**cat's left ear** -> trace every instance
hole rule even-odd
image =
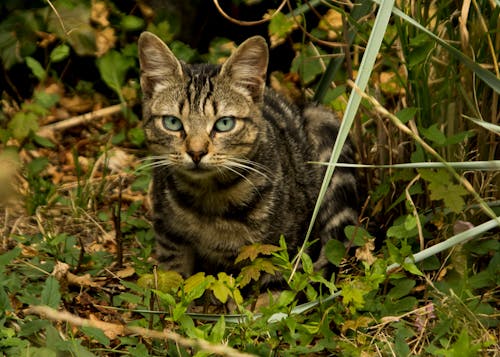
[[[247,90],[249,94],[255,102],[261,101],[263,96],[265,85],[268,62],[269,53],[267,44],[264,38],[260,36],[255,36],[248,39],[241,44],[222,66],[221,75],[228,75],[231,79],[234,86]]]

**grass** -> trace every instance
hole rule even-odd
[[[273,73],[281,89],[305,87],[304,91],[354,121],[352,131],[360,160],[360,183],[367,193],[358,227],[349,227],[355,256],[344,257],[344,245],[329,245],[329,259],[339,266],[336,276],[326,279],[312,271],[308,255],[287,256],[284,239],[278,247],[258,245],[248,247],[241,255],[250,265],[237,276],[198,274],[186,280],[174,273],[157,271],[151,258],[155,238],[149,222],[151,208],[147,194],[150,177],[137,109],[138,91],[133,32],[147,28],[140,11],[109,6],[111,25],[101,25],[122,35],[114,51],[102,49],[104,58],[95,61],[95,82],[65,80],[78,54],[65,51],[64,45],[79,53],[85,50],[85,43],[61,37],[41,52],[31,52],[28,66],[22,67],[39,83],[32,94],[14,99],[4,94],[0,124],[0,214],[0,352],[7,356],[77,356],[240,355],[459,356],[499,356],[498,301],[500,246],[496,217],[500,215],[498,155],[498,67],[495,49],[499,47],[499,6],[487,1],[466,1],[460,9],[452,2],[407,5],[400,2],[384,29],[374,29],[375,7],[355,11],[348,6],[318,1],[300,7],[293,14],[303,16],[299,27],[286,17],[274,16],[271,36],[282,37],[304,51],[294,60],[295,72]],[[253,311],[254,300],[241,298],[241,291],[258,273],[278,270],[289,279],[289,288],[270,296],[268,306]],[[341,72],[327,64],[333,34],[339,40],[352,38],[352,45],[341,49],[347,64]],[[0,22],[0,28],[12,30],[15,16],[34,28],[35,11],[19,9]],[[7,44],[0,41],[0,54],[11,89],[15,84]],[[176,34],[158,18],[151,24],[171,40]],[[368,95],[357,92],[351,79],[364,77]],[[303,45],[301,27],[323,42]],[[343,15],[344,24],[326,21],[329,10]],[[57,23],[82,9],[64,10],[51,2],[60,11]],[[368,51],[374,63],[363,69],[358,59]],[[23,54],[30,33],[16,32]],[[203,57],[185,45],[177,44],[180,54]],[[212,44],[211,55],[226,53],[221,41]],[[369,35],[381,39],[380,49],[368,46]],[[67,126],[49,123],[53,121],[64,123],[71,115],[77,119]],[[424,163],[438,158],[445,167],[437,167]],[[359,111],[349,105],[358,95]],[[301,262],[304,270],[295,270],[295,262]],[[235,311],[227,312],[228,300]]]

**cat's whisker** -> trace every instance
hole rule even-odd
[[[240,172],[239,172],[235,169],[227,165],[222,165],[220,166],[234,173],[242,178],[247,182],[257,191],[258,191],[258,189],[252,181],[250,180],[244,175]]]
[[[267,181],[272,181],[267,174],[249,165],[229,160],[227,160],[225,164],[226,167],[230,166],[234,168],[238,168],[256,173],[264,177]]]
[[[231,157],[230,160],[233,161],[243,164],[247,164],[253,167],[261,170],[265,172],[270,176],[273,176],[273,171],[266,166],[260,163],[247,159],[243,158]]]
[[[137,167],[135,171],[138,172],[136,171],[144,170],[149,168],[166,167],[172,166],[174,165],[170,159],[163,157],[158,157],[160,158],[152,162],[148,162],[144,164],[142,164]]]

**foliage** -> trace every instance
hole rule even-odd
[[[349,244],[332,240],[326,246],[326,257],[337,270],[329,277],[315,271],[310,256],[287,251],[285,236],[278,246],[256,244],[244,248],[237,260],[242,271],[232,276],[222,272],[215,276],[199,273],[189,278],[155,269],[152,258],[154,243],[147,192],[150,180],[140,116],[136,37],[145,29],[158,34],[182,60],[220,62],[234,49],[240,26],[222,32],[201,31],[191,38],[182,38],[189,26],[176,6],[151,8],[145,2],[55,1],[6,1],[0,4],[0,58],[2,63],[0,129],[0,208],[2,215],[0,257],[0,353],[9,356],[70,354],[80,356],[129,354],[133,356],[206,355],[225,345],[229,354],[241,351],[258,355],[431,355],[435,356],[490,355],[498,352],[498,297],[500,250],[498,229],[419,263],[412,259],[415,253],[483,222],[489,213],[482,208],[486,203],[498,217],[498,171],[469,171],[446,168],[401,168],[360,170],[359,182],[367,194],[359,225],[346,228]],[[467,10],[449,1],[434,3],[399,4],[401,15],[394,11],[383,38],[366,91],[382,105],[363,99],[351,133],[362,164],[422,163],[439,155],[447,161],[490,161],[494,166],[498,153],[498,49],[499,6],[493,2],[477,1]],[[233,9],[260,11],[268,23],[263,28],[274,49],[270,54],[290,53],[290,61],[273,59],[270,85],[292,98],[316,99],[343,115],[353,90],[348,80],[356,77],[377,14],[368,1],[352,8],[337,2],[314,1],[277,12],[261,1],[233,1]],[[88,320],[82,325],[50,321],[28,309],[41,304]],[[264,276],[280,274],[287,282],[282,289],[261,294],[253,292]],[[195,0],[178,5],[189,15],[212,17],[227,24],[217,12],[201,14],[206,3]],[[124,325],[149,331],[173,331],[187,340],[158,338],[124,331]],[[208,37],[206,47],[193,40],[202,33]],[[396,113],[399,127],[382,110]],[[439,41],[416,26],[412,21],[438,36]],[[458,55],[443,44],[456,46]],[[409,132],[423,140],[415,142]],[[395,262],[402,268],[390,269]]]

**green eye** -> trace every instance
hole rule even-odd
[[[182,123],[180,119],[174,116],[167,115],[162,117],[162,124],[165,129],[172,131],[179,131],[183,129],[183,127]]]
[[[236,122],[234,117],[230,116],[225,116],[216,121],[214,128],[217,132],[227,132],[233,129],[235,125]]]

